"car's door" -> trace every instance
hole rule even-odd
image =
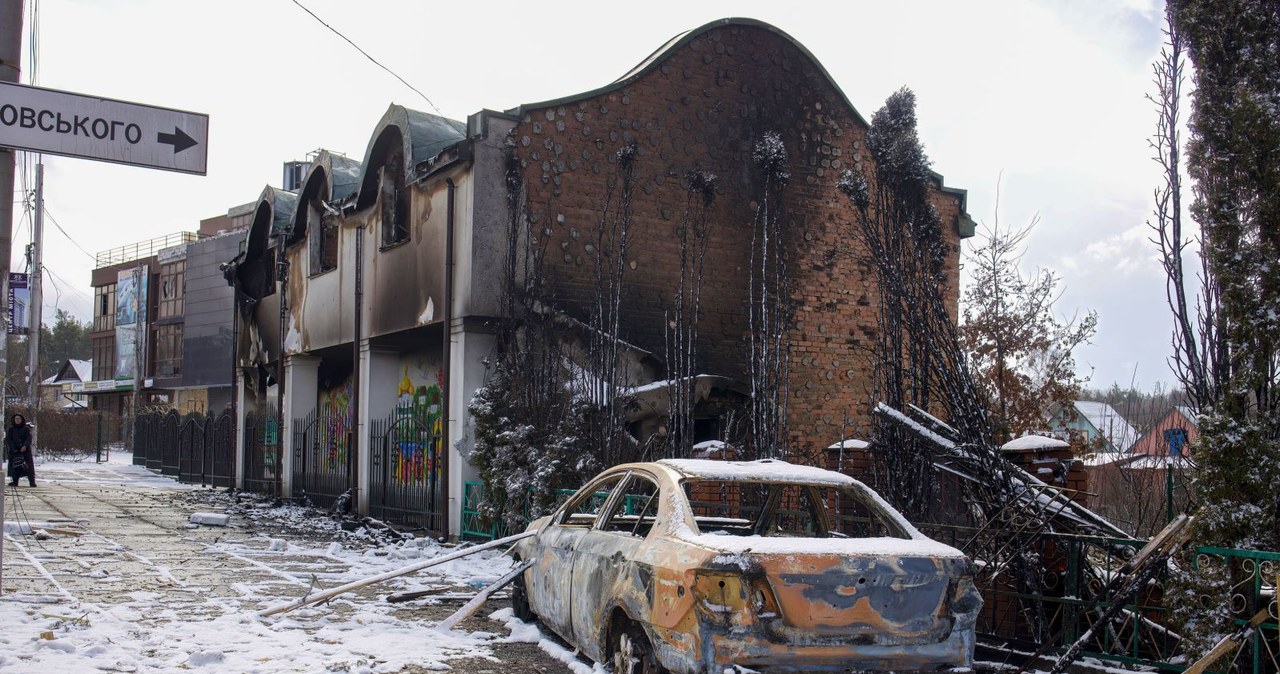
[[[659,502],[659,488],[653,478],[640,471],[632,471],[621,485],[592,529],[584,533],[576,545],[573,566],[573,591],[571,617],[573,641],[594,659],[602,660],[600,637],[602,624],[615,600],[633,609],[642,609],[645,615],[632,615],[637,620],[648,621],[648,586],[653,580],[649,567],[639,568],[633,561],[637,547],[642,545],[655,521]]]
[[[573,587],[573,573],[574,551],[585,534],[595,526],[598,515],[624,475],[615,474],[602,477],[574,495],[538,535],[538,557],[534,562],[531,587],[527,588],[531,607],[543,623],[568,640],[572,637],[571,623]]]

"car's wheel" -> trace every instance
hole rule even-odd
[[[531,622],[537,619],[529,604],[527,592],[525,585],[524,573],[522,572],[512,581],[511,600],[513,612],[516,618],[526,622]]]
[[[612,656],[613,674],[660,674],[662,670],[655,658],[652,649],[642,628],[633,623],[627,622],[618,627],[612,637]]]

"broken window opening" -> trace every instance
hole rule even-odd
[[[701,533],[712,535],[811,538],[836,537],[859,538],[887,537],[907,539],[911,537],[895,523],[867,504],[863,497],[854,490],[828,486],[815,486],[787,483],[750,483],[707,480],[683,482],[684,491],[693,510],[694,522]]]
[[[648,535],[656,519],[659,502],[659,488],[650,478],[637,474],[632,474],[604,525],[600,528],[604,530],[624,533],[643,538]]]
[[[410,237],[409,216],[409,190],[404,187],[403,162],[402,151],[390,152],[380,172],[381,244],[383,249],[408,241]]]
[[[620,482],[620,477],[614,477],[603,482],[596,484],[592,489],[578,494],[562,512],[560,524],[569,527],[591,528],[595,523],[601,511],[609,499],[610,495]]]
[[[308,209],[308,223],[313,223],[308,234],[310,255],[309,268],[311,276],[319,275],[337,268],[338,250],[338,218],[315,205],[310,205]]]

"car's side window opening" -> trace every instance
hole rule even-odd
[[[609,531],[622,532],[641,537],[647,536],[656,518],[659,502],[659,488],[652,480],[634,472],[623,489],[612,512],[602,528]]]
[[[588,528],[593,526],[601,510],[608,501],[608,497],[619,484],[621,476],[616,476],[597,484],[588,492],[578,494],[568,505],[562,513],[560,523],[565,526]]]

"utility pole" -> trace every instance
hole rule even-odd
[[[35,165],[35,200],[33,224],[33,240],[31,248],[30,261],[31,271],[29,283],[29,332],[28,336],[29,356],[29,387],[28,392],[33,412],[38,412],[39,392],[41,373],[39,354],[42,320],[42,260],[44,201],[44,163],[40,162]]]
[[[24,10],[22,0],[0,0],[0,81],[17,83],[19,79]],[[12,217],[14,197],[15,151],[0,148],[0,297],[7,297],[12,239]],[[7,312],[0,312],[0,401],[4,401],[7,390]],[[4,485],[8,481],[0,478],[0,523],[4,518]],[[3,569],[3,535],[0,533],[0,569]],[[0,572],[0,592],[3,588],[3,576]]]

